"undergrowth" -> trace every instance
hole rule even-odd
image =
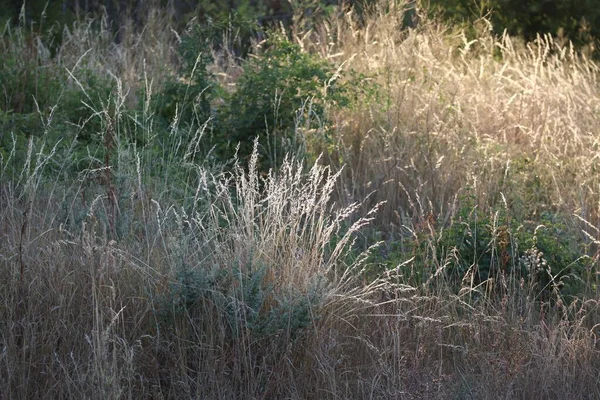
[[[530,43],[491,34],[487,20],[479,20],[468,33],[422,16],[417,26],[406,30],[403,4],[381,1],[359,18],[346,9],[330,10],[311,23],[304,9],[290,28],[257,37],[244,60],[235,55],[232,25],[220,32],[192,24],[179,35],[157,14],[149,17],[145,31],[125,30],[116,45],[104,21],[82,20],[65,29],[59,46],[48,52],[42,33],[8,25],[0,45],[7,61],[0,66],[0,277],[0,371],[0,385],[9,398],[558,398],[600,398],[598,343],[598,250],[600,242],[597,170],[598,67],[592,60],[545,35]]]

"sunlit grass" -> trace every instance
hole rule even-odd
[[[545,36],[527,45],[514,38],[492,36],[485,20],[467,33],[423,18],[416,30],[402,30],[402,9],[382,1],[376,13],[360,24],[351,13],[341,13],[308,31],[291,28],[294,40],[338,66],[341,80],[346,72],[362,73],[366,83],[352,107],[328,109],[330,120],[308,130],[298,120],[295,134],[306,139],[307,158],[289,154],[278,170],[261,171],[256,147],[249,160],[214,163],[196,158],[195,148],[210,134],[210,120],[188,127],[193,145],[184,142],[176,120],[163,132],[151,105],[165,77],[178,69],[174,46],[179,38],[155,15],[142,33],[129,32],[120,46],[113,43],[105,26],[82,23],[69,30],[56,56],[34,62],[65,72],[64,86],[82,90],[81,106],[90,119],[62,125],[59,92],[55,108],[35,110],[39,132],[5,131],[0,152],[0,279],[0,385],[11,398],[528,398],[596,398],[600,395],[597,335],[599,331],[597,254],[599,223],[597,119],[600,111],[597,63]],[[243,65],[221,47],[209,69],[232,92]],[[111,79],[108,97],[89,91],[82,70]],[[24,37],[14,31],[2,45],[6,52],[18,52]],[[82,132],[94,126],[88,146],[82,150],[80,137],[56,132]],[[321,134],[333,139],[325,146],[308,136]]]

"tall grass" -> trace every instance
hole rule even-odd
[[[89,24],[70,31],[55,57],[35,62],[68,69],[67,82],[83,91],[81,103],[95,122],[97,139],[83,156],[77,136],[56,140],[62,122],[39,110],[40,132],[0,153],[0,357],[0,387],[5,398],[503,398],[600,398],[597,334],[600,321],[597,280],[598,206],[596,170],[597,64],[546,36],[528,45],[509,37],[492,37],[484,20],[473,30],[454,29],[423,19],[415,30],[402,30],[402,11],[395,2],[380,2],[375,14],[359,22],[345,12],[307,32],[292,32],[306,51],[314,52],[377,83],[351,110],[331,110],[333,145],[311,165],[290,154],[278,170],[260,171],[257,147],[248,162],[234,160],[231,168],[198,161],[175,122],[163,133],[150,106],[163,73],[176,71],[172,33],[161,24],[151,25],[137,38],[132,32],[118,47]],[[114,84],[107,98],[91,93],[77,72],[84,61],[94,73],[108,75]],[[213,71],[232,86],[241,67],[217,51]],[[209,122],[190,127],[192,144],[202,142],[210,129]],[[19,41],[10,36],[6,42],[18,50]]]
[[[510,36],[493,37],[485,20],[468,30],[446,27],[423,18],[417,30],[402,30],[402,6],[382,1],[376,15],[365,21],[359,21],[350,13],[334,19],[317,31],[304,36],[305,46],[354,70],[364,73],[380,85],[379,100],[358,112],[341,113],[337,126],[357,188],[366,188],[369,180],[378,191],[378,197],[388,200],[382,219],[393,220],[392,210],[403,211],[409,208],[403,187],[435,212],[446,212],[455,195],[468,187],[474,189],[480,204],[494,206],[500,199],[499,193],[520,195],[521,201],[532,203],[525,212],[530,215],[550,209],[571,212],[577,208],[582,217],[596,220],[594,209],[597,202],[591,178],[594,174],[595,125],[598,112],[597,64],[567,45],[556,42],[549,36],[540,36],[536,42],[526,44]],[[540,181],[532,182],[535,175]]]

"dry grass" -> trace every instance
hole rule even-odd
[[[116,154],[100,169],[93,163],[75,179],[69,178],[70,156],[57,157],[51,144],[32,139],[19,171],[14,171],[9,157],[0,161],[0,383],[5,398],[236,398],[560,399],[600,397],[598,343],[600,316],[595,258],[587,276],[586,296],[567,303],[559,296],[540,303],[538,289],[508,274],[495,276],[493,296],[476,298],[473,293],[492,293],[466,279],[459,294],[443,278],[447,263],[433,251],[444,229],[457,218],[461,196],[469,189],[483,213],[494,213],[501,206],[517,218],[534,219],[544,211],[578,216],[572,223],[588,231],[591,257],[600,226],[597,166],[598,68],[594,62],[546,37],[527,45],[508,37],[493,38],[483,20],[473,37],[425,20],[416,30],[400,31],[401,13],[383,1],[379,12],[360,27],[350,13],[305,33],[295,32],[307,49],[372,77],[380,85],[379,101],[335,114],[337,150],[347,165],[342,171],[326,155],[310,168],[290,158],[276,174],[259,175],[255,159],[228,172],[164,156],[160,174],[153,175],[156,153],[118,139],[126,121],[118,110],[130,100],[126,87],[145,83],[149,97],[152,77],[160,78],[161,60],[170,58],[170,35],[164,25],[149,26],[141,39],[117,48],[84,28],[71,32],[61,51],[63,67],[86,58],[88,67],[112,72],[119,85],[102,114]],[[415,270],[431,264],[440,266],[428,283],[414,284],[399,268],[372,279],[369,252],[377,253],[373,231],[382,231],[383,247],[414,234],[426,244],[402,266]],[[151,116],[143,115],[144,138],[153,138]],[[229,63],[222,79],[234,81]],[[173,134],[172,147],[182,146]]]
[[[351,14],[335,19],[317,31],[304,36],[305,46],[352,69],[365,73],[380,85],[379,101],[357,112],[341,113],[336,127],[352,171],[351,178],[358,190],[353,197],[364,198],[365,191],[378,190],[378,197],[388,201],[382,220],[399,222],[392,212],[410,213],[406,195],[419,198],[426,212],[445,213],[455,196],[467,187],[474,189],[480,204],[492,206],[498,203],[500,193],[522,195],[508,201],[531,202],[530,214],[539,213],[545,209],[574,211],[584,218],[596,221],[597,194],[594,150],[598,147],[595,131],[599,109],[597,77],[598,65],[566,45],[560,45],[547,36],[526,45],[508,36],[497,38],[490,33],[486,20],[482,20],[469,33],[424,20],[416,30],[401,30],[402,18],[401,7],[382,3],[378,14],[359,26]],[[532,176],[538,176],[540,180],[533,188]]]

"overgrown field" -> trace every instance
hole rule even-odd
[[[149,16],[143,31],[124,25],[117,45],[103,19],[82,20],[70,26],[5,26],[0,47],[0,398],[390,399],[600,399],[600,295],[598,269],[600,234],[600,89],[598,64],[567,44],[543,35],[529,44],[508,36],[494,36],[486,19],[466,28],[450,27],[422,16],[415,28],[407,29],[402,6],[382,0],[369,16],[342,9],[327,15],[297,12],[290,27],[258,31],[250,46],[237,36],[248,25],[190,25],[185,32],[175,32],[159,12]]]

